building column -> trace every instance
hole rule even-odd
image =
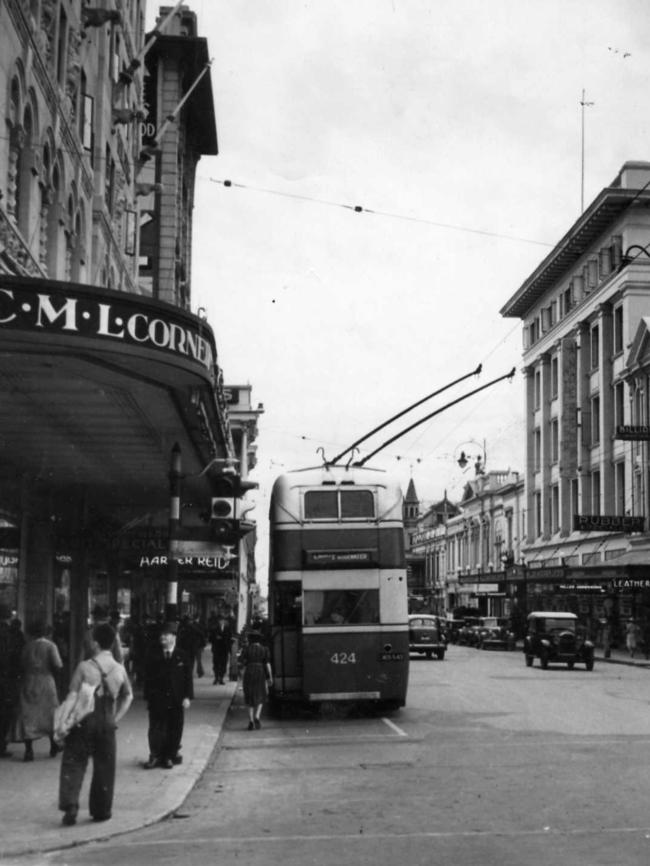
[[[571,495],[571,483],[578,473],[579,462],[578,421],[578,377],[577,358],[578,354],[577,335],[575,332],[562,339],[558,347],[559,401],[561,412],[558,419],[560,440],[559,447],[560,485],[560,528],[562,537],[571,533],[573,526],[573,519]]]
[[[535,538],[535,443],[534,439],[535,423],[535,398],[534,394],[535,386],[534,367],[529,366],[524,368],[523,373],[525,379],[526,407],[526,454],[525,473],[526,513],[525,524],[522,528],[526,536],[527,543],[531,544]]]
[[[598,385],[600,397],[600,462],[602,505],[604,514],[616,514],[615,489],[615,475],[613,459],[613,439],[615,412],[614,393],[612,382],[613,325],[611,303],[600,304],[598,312],[599,334],[599,360]]]
[[[552,533],[551,506],[550,500],[551,482],[551,425],[550,421],[551,377],[550,355],[545,353],[540,356],[541,380],[541,417],[540,424],[542,452],[540,470],[541,485],[542,535],[543,539],[549,539]]]

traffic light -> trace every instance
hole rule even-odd
[[[230,543],[238,541],[243,534],[240,519],[250,508],[245,508],[238,501],[250,490],[258,488],[258,483],[244,479],[236,473],[223,473],[213,480],[213,490],[216,495],[211,498],[210,524],[217,539],[224,543]]]

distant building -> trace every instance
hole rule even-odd
[[[610,186],[604,188],[500,311],[504,316],[520,318],[523,324],[526,419],[526,521],[525,568],[517,579],[526,582],[528,606],[572,609],[588,622],[610,617],[617,624],[630,614],[647,619],[650,612],[650,540],[647,523],[650,491],[648,457],[648,327],[650,312],[650,162],[626,162]]]

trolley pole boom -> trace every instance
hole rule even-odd
[[[394,442],[418,426],[449,408],[501,381],[505,379],[511,379],[515,374],[514,366],[509,373],[496,378],[485,384],[450,402],[416,422],[386,441],[360,461],[356,461],[353,465],[357,467],[361,467],[370,459],[386,447]]]
[[[335,465],[344,455],[352,451],[359,445],[394,421],[400,418],[410,411],[416,408],[425,402],[457,384],[472,376],[481,374],[483,364],[479,364],[475,370],[458,378],[414,403],[376,427],[357,440],[331,460],[325,462],[327,466]]]

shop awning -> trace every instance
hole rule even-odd
[[[214,335],[204,320],[173,306],[147,298],[90,286],[0,275],[0,477],[5,501],[12,490],[18,503],[22,478],[53,492],[83,488],[94,501],[110,507],[165,507],[169,500],[169,473],[171,449],[178,442],[182,454],[185,491],[189,497],[208,489],[210,476],[199,475],[213,457],[226,455],[229,435],[220,404]]]

